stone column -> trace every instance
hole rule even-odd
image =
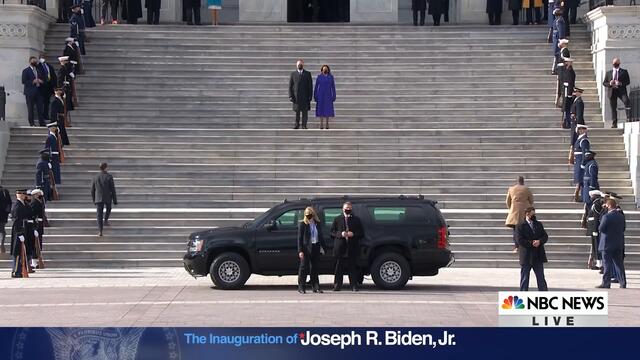
[[[350,21],[351,23],[398,24],[398,0],[350,0]]]
[[[287,23],[287,0],[239,0],[239,21],[241,24],[254,23]]]
[[[28,64],[28,56],[37,56],[44,48],[45,35],[50,23],[56,20],[40,8],[34,6],[12,5],[0,5],[0,63],[2,67],[0,74],[0,85],[4,85],[8,94],[7,99],[6,111],[7,121],[12,124],[26,125],[26,108],[21,81],[21,72]]]
[[[630,72],[631,84],[629,89],[640,84],[640,6],[607,6],[595,9],[587,13],[585,17],[588,23],[592,38],[592,54],[598,91],[602,112],[602,119],[608,121],[606,125],[610,125],[611,114],[609,108],[609,101],[606,96],[606,89],[602,84],[606,72],[611,69],[611,64],[614,57],[621,57],[621,67],[626,69]],[[619,111],[617,118],[621,121],[626,118],[624,111]],[[622,103],[618,102],[618,107],[622,107]]]

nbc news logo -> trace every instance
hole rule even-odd
[[[499,292],[498,301],[499,325],[510,327],[600,327],[608,325],[608,292]]]

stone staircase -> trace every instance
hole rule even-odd
[[[328,195],[378,195],[421,194],[438,201],[451,227],[451,246],[456,255],[456,266],[477,267],[517,266],[517,256],[511,253],[511,232],[504,225],[506,188],[523,174],[535,195],[539,216],[550,234],[548,266],[583,268],[590,248],[579,223],[581,204],[572,203],[571,168],[566,164],[570,135],[559,127],[559,112],[553,108],[554,77],[549,74],[551,57],[544,27],[464,27],[417,28],[396,26],[245,26],[197,27],[124,25],[90,29],[85,61],[87,72],[77,80],[81,107],[73,113],[73,128],[69,129],[72,145],[66,148],[67,161],[63,166],[62,200],[48,204],[51,226],[45,237],[47,262],[56,267],[180,266],[188,234],[198,229],[241,224],[284,199]],[[570,43],[579,85],[585,89],[586,117],[601,167],[601,187],[625,195],[624,209],[633,210],[631,182],[620,129],[604,129],[600,121],[587,31],[576,27]],[[330,65],[337,81],[336,117],[330,130],[317,130],[318,123],[311,117],[310,130],[291,130],[294,118],[287,97],[288,76],[300,56],[314,76],[322,63]],[[33,184],[34,165],[47,129],[23,127],[13,129],[2,184],[11,188]],[[96,237],[95,217],[89,194],[90,182],[100,161],[108,161],[118,189],[119,203],[103,238]],[[627,266],[640,267],[640,215],[628,210]],[[53,60],[61,50],[67,27],[55,25],[49,31],[46,47]]]

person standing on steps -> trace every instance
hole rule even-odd
[[[541,23],[541,9],[543,5],[541,0],[522,0],[522,7],[525,11],[526,15],[526,24],[531,25],[535,24],[537,25]]]
[[[187,21],[187,25],[201,25],[201,16],[200,12],[201,0],[184,0],[183,3],[184,12],[183,21]]]
[[[46,62],[46,55],[44,52],[40,54],[39,62],[37,66],[38,73],[41,75],[43,82],[40,87],[40,95],[42,99],[43,107],[43,116],[45,120],[50,120],[49,111],[49,107],[51,98],[54,94],[54,89],[57,85],[57,78],[55,70],[51,65]]]
[[[142,17],[143,13],[142,12],[142,7],[141,0],[124,0],[122,8],[122,19],[127,21],[128,24],[138,24],[138,19]]]
[[[628,71],[620,67],[620,58],[614,58],[612,62],[613,65],[613,69],[607,72],[604,79],[603,84],[607,89],[607,97],[609,97],[612,120],[612,128],[617,128],[618,117],[617,110],[617,103],[618,99],[622,100],[625,106],[627,121],[630,119],[630,102],[627,93],[627,87],[630,83],[630,77]]]
[[[571,107],[571,140],[570,144],[574,144],[577,140],[578,135],[576,131],[578,125],[585,125],[584,114],[584,103],[582,97],[583,89],[574,86],[574,99],[573,103]]]
[[[599,167],[597,161],[595,160],[596,152],[588,149],[584,154],[585,163],[584,168],[582,195],[582,201],[584,204],[584,211],[581,223],[581,227],[586,230],[587,226],[587,214],[592,205],[592,199],[588,193],[591,191],[600,189],[599,182]]]
[[[548,291],[548,288],[544,273],[544,263],[548,262],[544,246],[548,240],[548,235],[545,230],[543,224],[536,219],[535,208],[531,207],[525,210],[525,221],[516,227],[516,236],[519,246],[519,261],[521,266],[520,291],[529,291],[530,272],[533,270],[536,277],[538,291]]]
[[[352,213],[353,207],[350,202],[343,203],[343,213],[334,219],[331,228],[331,235],[334,240],[333,254],[336,260],[335,270],[334,285],[333,291],[340,291],[343,284],[344,267],[348,269],[349,282],[353,292],[359,291],[359,278],[360,272],[357,265],[357,262],[360,251],[360,242],[365,236],[364,229],[359,218]]]
[[[427,7],[426,0],[412,0],[411,11],[412,9],[413,19],[413,25],[416,26],[421,25],[419,26],[424,26],[425,22],[425,16]],[[418,20],[418,16],[419,18],[419,23]]]
[[[8,219],[8,215],[10,214],[12,206],[12,200],[9,191],[0,184],[0,253],[6,253],[5,244],[6,233],[5,229]]]
[[[590,150],[590,141],[588,137],[588,127],[585,125],[577,124],[576,129],[578,136],[576,141],[572,146],[570,154],[569,163],[574,166],[573,173],[573,182],[575,185],[574,197],[574,202],[580,202],[581,196],[582,183],[584,174],[585,158],[585,153]]]
[[[293,110],[295,113],[295,124],[294,129],[300,129],[300,119],[302,116],[302,128],[307,130],[308,112],[310,109],[311,100],[313,99],[313,82],[311,74],[304,69],[304,59],[298,59],[296,63],[297,70],[291,73],[289,83],[289,101],[291,101],[293,105]]]
[[[101,172],[94,178],[91,189],[92,202],[96,205],[97,215],[97,222],[99,231],[98,236],[103,236],[103,226],[109,226],[109,219],[113,205],[117,205],[116,189],[112,175],[107,172],[108,163],[101,163],[99,167]]]
[[[147,24],[152,25],[158,25],[159,23],[160,12],[161,6],[161,0],[145,0],[145,6],[147,9]]]
[[[604,193],[599,190],[593,190],[588,193],[590,195],[592,204],[588,212],[587,223],[587,235],[590,239],[591,245],[589,258],[588,259],[587,268],[593,270],[599,270],[602,266],[602,259],[601,254],[598,249],[599,247],[599,237],[600,239],[599,226],[602,215],[607,211],[604,206],[606,201]]]
[[[486,12],[489,18],[489,25],[501,25],[502,7],[502,0],[487,0],[486,5]]]
[[[306,280],[308,274],[310,276],[313,293],[323,293],[319,286],[318,269],[318,262],[320,255],[325,253],[326,246],[324,240],[322,230],[322,225],[315,211],[312,207],[307,207],[304,211],[304,219],[299,223],[298,228],[297,245],[298,255],[300,260],[298,278],[298,292],[302,294],[306,293]]]
[[[81,12],[82,4],[74,4],[72,7],[72,11],[73,13],[69,21],[70,29],[70,37],[78,40],[80,52],[82,55],[86,55],[85,46],[85,32],[86,28],[84,18]]]
[[[512,15],[512,25],[518,25],[519,23],[520,11],[522,8],[522,0],[509,0],[508,3],[508,9],[511,11]]]
[[[336,101],[336,91],[334,78],[328,65],[322,65],[320,74],[317,76],[314,91],[314,99],[316,102],[316,117],[320,118],[321,123],[320,130],[325,128],[324,122],[326,118],[326,129],[329,129],[329,119],[335,117],[334,107],[333,103]]]
[[[576,79],[576,74],[573,67],[573,61],[570,57],[563,60],[565,64],[564,69],[562,72],[563,90],[563,105],[562,124],[562,128],[569,129],[571,125],[571,108],[573,101],[573,96]]]
[[[57,125],[58,124],[54,122],[47,125],[49,129],[49,133],[46,140],[44,145],[44,149],[50,154],[50,162],[52,166],[52,170],[54,177],[56,186],[57,185],[61,184],[61,170],[60,166],[61,160],[61,154],[62,150],[60,141],[58,139],[59,135]]]
[[[516,237],[516,227],[524,221],[525,217],[525,210],[533,206],[534,204],[534,198],[529,188],[525,184],[525,180],[523,176],[519,176],[515,185],[509,187],[506,199],[506,205],[509,210],[507,218],[505,222],[505,226],[510,227],[513,231],[514,253],[518,252],[518,243]]]
[[[25,96],[28,113],[28,121],[30,126],[34,127],[35,126],[34,106],[36,109],[35,113],[37,114],[38,120],[40,126],[45,126],[43,107],[43,101],[40,94],[40,88],[44,82],[42,78],[42,74],[37,71],[38,59],[33,56],[29,58],[29,66],[22,71],[21,79],[23,86],[23,93]]]
[[[102,0],[102,5],[101,14],[100,25],[104,25],[107,18],[107,7],[110,7],[111,13],[111,24],[118,24],[118,11],[120,0]]]
[[[428,0],[429,4],[428,10],[428,14],[432,15],[434,26],[440,26],[441,22],[442,15],[449,12],[447,7],[448,3],[446,0]]]
[[[219,11],[221,10],[222,6],[222,0],[207,0],[208,4],[208,9],[211,9],[212,25],[214,25],[215,26],[219,24]]]
[[[596,288],[610,288],[611,284],[611,280],[614,274],[621,288],[626,288],[626,274],[624,266],[624,256],[625,246],[624,233],[626,229],[626,223],[625,216],[615,199],[609,198],[606,202],[606,206],[607,213],[603,215],[599,227],[600,234],[601,234],[599,246],[599,250],[601,251],[604,264],[604,271],[601,284]]]
[[[52,168],[50,162],[50,157],[49,153],[46,149],[40,150],[40,158],[37,163],[36,166],[35,183],[37,188],[42,189],[44,195],[45,201],[52,201],[51,190],[51,185],[49,176],[49,172]]]

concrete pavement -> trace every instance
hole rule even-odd
[[[403,291],[379,291],[368,278],[361,292],[343,291],[339,293],[328,291],[332,280],[330,276],[321,276],[326,293],[301,295],[296,292],[296,277],[269,277],[253,275],[243,290],[225,291],[214,289],[209,278],[193,279],[181,268],[151,268],[147,269],[93,269],[84,271],[76,269],[50,269],[39,271],[28,279],[10,279],[7,272],[0,275],[0,326],[291,326],[497,326],[497,291],[518,289],[519,269],[471,269],[457,268],[443,269],[439,276],[414,278]],[[627,290],[615,288],[609,290],[609,326],[640,326],[640,271],[629,271]],[[547,269],[546,276],[551,290],[565,290],[592,291],[601,279],[596,271],[568,269]]]

